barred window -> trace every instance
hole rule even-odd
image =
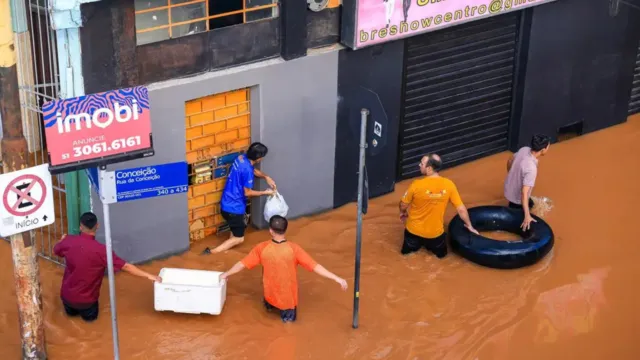
[[[278,16],[278,0],[135,0],[136,37],[137,45],[142,45],[234,25],[257,21]]]

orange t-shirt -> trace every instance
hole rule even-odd
[[[247,269],[251,269],[261,264],[263,268],[263,277],[264,297],[267,302],[281,310],[293,309],[297,307],[298,301],[297,265],[300,265],[309,271],[313,271],[317,264],[317,262],[297,244],[284,241],[280,243],[273,241],[266,241],[258,244],[251,251],[241,262]]]
[[[449,201],[456,207],[463,204],[461,198],[455,185],[451,180],[441,177],[426,177],[413,181],[408,189],[402,198],[402,202],[410,205],[408,212],[408,218],[406,222],[406,229],[411,233],[418,236],[429,239],[436,238],[444,233],[444,214]]]

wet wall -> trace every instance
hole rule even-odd
[[[582,122],[582,133],[587,133],[624,122],[626,118],[640,30],[640,12],[622,4],[616,17],[609,16],[609,1],[563,0],[529,9],[532,13],[527,57],[523,68],[526,73],[522,90],[521,121],[511,144],[512,151],[529,142],[532,134],[538,132],[545,133],[556,139],[560,128]],[[575,130],[580,131],[579,125]]]
[[[269,147],[269,154],[259,167],[274,179],[290,208],[288,217],[293,218],[333,208],[335,135],[337,106],[336,101],[338,53],[334,52],[318,53],[286,62],[275,59],[199,76],[162,82],[149,85],[152,125],[156,155],[150,158],[109,166],[109,170],[159,164],[186,160],[185,149],[186,138],[184,121],[186,101],[210,95],[247,87],[251,87],[251,140],[264,142]],[[132,201],[113,205],[111,212],[114,250],[129,262],[141,262],[181,252],[189,248],[187,194],[183,193],[161,197]],[[262,214],[265,198],[252,202],[252,220],[255,226],[262,227],[266,225]],[[93,209],[102,218],[100,201],[93,195]],[[256,187],[266,189],[266,184],[261,180]]]
[[[334,206],[338,207],[357,199],[358,164],[361,109],[366,107],[370,112],[370,118],[368,122],[368,140],[377,139],[377,145],[368,144],[366,161],[370,192],[370,198],[394,191],[396,177],[398,134],[400,124],[404,41],[396,41],[355,51],[343,48],[339,53],[338,90],[339,98],[336,134],[335,165],[335,183]],[[379,137],[373,133],[375,122],[381,125]]]

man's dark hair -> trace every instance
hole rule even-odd
[[[428,159],[426,166],[427,167],[432,167],[432,168],[434,172],[438,172],[442,167],[442,161],[438,154],[432,153],[426,155]]]
[[[279,215],[275,215],[270,218],[269,222],[269,226],[271,230],[278,234],[282,235],[286,232],[288,225],[288,220],[284,217]]]
[[[83,214],[82,214],[80,218],[80,224],[83,225],[86,229],[90,230],[94,230],[98,222],[97,216],[93,213],[91,212],[87,212]]]
[[[268,148],[263,144],[259,142],[253,142],[249,147],[247,151],[246,155],[249,160],[255,161],[266,156],[268,152]]]
[[[547,136],[543,134],[534,134],[532,138],[530,147],[532,151],[537,152],[538,152],[546,148],[550,143],[550,138]]]

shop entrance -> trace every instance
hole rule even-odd
[[[640,42],[639,44],[636,59],[636,63],[634,75],[633,80],[633,85],[630,99],[629,104],[629,115],[634,115],[640,113]]]
[[[509,125],[511,114],[515,61],[517,55],[520,12],[515,12],[410,38],[406,41],[405,52],[403,103],[398,156],[398,178],[402,180],[419,175],[418,161],[426,153],[435,152],[441,155],[445,167],[454,166],[486,156],[507,150]]]
[[[189,101],[185,104],[186,124],[186,158],[189,165],[189,180],[188,205],[190,228],[190,241],[194,242],[227,230],[226,225],[220,214],[220,208],[219,204],[226,180],[229,166],[239,154],[245,151],[250,144],[250,89],[246,88],[225,93],[217,94]]]

